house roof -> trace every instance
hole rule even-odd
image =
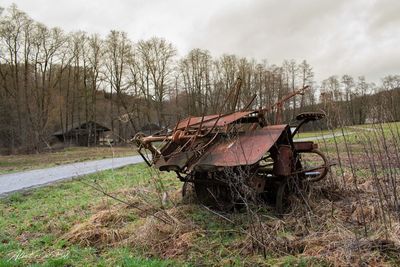
[[[111,129],[99,123],[92,121],[87,121],[89,122],[79,123],[75,123],[67,128],[64,132],[61,130],[57,131],[52,134],[54,136],[59,136],[65,134],[67,134],[71,132],[81,130],[86,130],[90,124],[91,126],[91,127],[96,129],[96,132],[105,131],[110,131]]]

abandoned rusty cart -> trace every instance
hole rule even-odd
[[[318,150],[317,144],[310,142],[297,142],[292,139],[301,126],[308,122],[318,120],[325,116],[320,113],[303,113],[296,116],[297,126],[293,127],[287,124],[277,124],[271,125],[267,123],[266,114],[275,108],[275,122],[279,122],[283,102],[296,95],[304,92],[304,88],[285,97],[268,109],[250,110],[243,110],[226,114],[221,114],[198,117],[190,117],[178,122],[174,129],[149,136],[137,134],[134,139],[138,147],[139,152],[148,164],[157,168],[161,171],[173,171],[184,184],[182,191],[184,195],[189,184],[193,186],[199,201],[209,207],[226,210],[245,203],[250,200],[268,200],[275,204],[277,210],[281,212],[288,195],[293,189],[291,185],[301,186],[308,183],[319,181],[325,177],[330,169],[325,155]],[[313,158],[306,165],[303,161],[304,157],[311,154]]]

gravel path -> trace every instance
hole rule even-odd
[[[0,175],[0,196],[4,196],[12,192],[34,187],[38,187],[47,184],[60,180],[66,179],[70,179],[97,172],[114,168],[119,168],[128,165],[143,162],[142,156],[131,156],[129,157],[124,157],[82,162],[70,164],[49,168],[28,171],[9,174]]]

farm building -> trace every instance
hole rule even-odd
[[[104,137],[105,133],[111,130],[109,128],[96,122],[92,121],[81,123],[82,124],[77,123],[73,125],[67,129],[58,131],[52,134],[61,142],[73,145],[84,146],[89,146],[98,145]]]
[[[140,132],[144,133],[146,135],[150,135],[155,133],[161,130],[162,129],[161,127],[154,123],[149,123],[145,125],[140,129]]]

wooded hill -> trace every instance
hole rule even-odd
[[[113,132],[115,141],[122,142],[150,122],[164,127],[185,116],[218,113],[223,102],[228,102],[224,111],[228,110],[231,99],[227,97],[237,78],[243,79],[239,99],[239,107],[246,105],[255,93],[257,97],[251,108],[267,107],[289,92],[306,85],[311,85],[311,89],[305,95],[296,97],[286,104],[284,117],[287,122],[301,111],[322,109],[330,115],[333,124],[361,124],[372,118],[400,120],[399,93],[400,75],[383,76],[381,84],[370,83],[363,77],[354,78],[348,75],[330,77],[320,83],[315,82],[313,67],[306,61],[284,60],[281,65],[270,64],[265,60],[260,61],[227,54],[213,58],[208,50],[194,49],[180,58],[173,44],[164,39],[156,37],[147,40],[131,41],[125,32],[111,31],[107,37],[81,32],[64,33],[60,28],[51,28],[33,20],[13,4],[0,14],[0,149],[5,153],[38,151],[49,145],[50,136],[54,131],[63,130],[76,123],[94,121],[107,125]]]

